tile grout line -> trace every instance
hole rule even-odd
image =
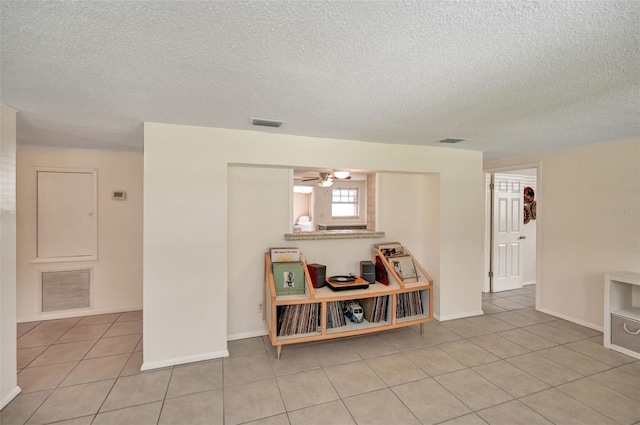
[[[171,372],[168,380],[163,399],[161,401],[161,405],[160,409],[158,413],[158,417],[156,421],[156,425],[158,425],[162,416],[165,404],[171,384],[173,378],[173,374],[175,370],[175,366],[171,366]],[[223,418],[223,424],[224,422],[224,416]],[[223,402],[224,404],[224,399]],[[224,412],[224,407],[223,410]]]
[[[571,383],[580,381],[585,379],[589,379],[593,376],[615,369],[622,367],[627,365],[613,366],[580,352],[573,350],[572,351],[606,365],[608,368],[604,370],[585,375],[578,371],[563,365],[549,358],[542,356],[544,358],[562,367],[577,373],[580,377],[556,385],[552,385],[544,381],[541,381],[550,386],[548,388],[531,393],[521,397],[514,397],[514,399],[519,401],[535,412],[551,422],[553,422],[541,412],[521,401],[521,399],[552,389],[559,391],[564,395],[582,405],[582,406],[616,422],[616,420],[605,413],[598,410],[590,406],[578,399],[563,391],[560,387]],[[581,337],[581,339],[564,343],[555,343],[555,346],[532,351],[532,353],[559,347],[564,347],[571,350],[570,347],[565,347],[565,345],[581,341],[587,341],[594,337],[586,337],[582,335],[572,334]],[[520,368],[519,366],[509,362],[513,366],[519,369],[523,372],[539,380],[541,380],[532,375],[527,371]],[[605,385],[606,387],[620,395],[625,396],[615,389]],[[571,334],[571,332],[561,329],[561,330]]]
[[[80,359],[74,366],[60,381],[55,387],[51,389],[46,390],[51,392],[45,398],[26,420],[25,423],[27,423],[46,402],[54,393],[78,365],[80,363]],[[43,351],[30,362],[30,364],[37,360],[37,358],[45,352],[54,345],[56,341],[64,335],[70,330],[74,328],[76,324],[80,322],[82,319],[81,317],[76,323],[59,337],[55,340],[50,343]],[[30,330],[26,334],[40,326],[44,322],[42,322]],[[93,347],[98,340],[91,346]],[[22,369],[25,369],[29,366],[24,366],[26,367]],[[91,347],[87,352],[90,351]]]
[[[507,310],[501,312],[482,315],[474,317],[491,317],[492,315],[507,312],[512,312],[530,320],[536,321],[536,323],[520,326],[514,325],[501,318],[493,318],[514,327],[508,330],[523,330],[554,345],[548,347],[540,348],[535,350],[531,350],[498,334],[507,331],[490,331],[485,327],[469,321],[471,324],[489,333],[465,337],[446,327],[439,322],[432,322],[451,333],[460,337],[460,339],[452,341],[448,341],[432,344],[427,343],[420,346],[405,348],[401,348],[391,343],[396,352],[365,358],[350,345],[359,359],[346,362],[329,365],[325,365],[319,364],[319,369],[321,369],[326,379],[330,382],[331,386],[338,396],[338,398],[346,409],[353,421],[356,422],[352,413],[346,406],[344,402],[345,398],[342,397],[329,377],[326,372],[327,368],[343,365],[352,362],[361,361],[368,366],[383,384],[383,388],[352,395],[352,397],[383,389],[387,389],[391,390],[405,408],[420,422],[415,413],[406,405],[405,401],[398,397],[393,388],[397,387],[404,384],[417,381],[412,381],[396,384],[392,386],[387,383],[374,368],[370,366],[368,360],[370,360],[388,355],[395,355],[400,354],[410,362],[414,366],[425,373],[426,377],[422,379],[431,379],[441,387],[449,394],[469,409],[470,412],[447,420],[451,420],[460,417],[473,414],[478,417],[485,423],[488,422],[477,413],[491,408],[514,401],[518,401],[537,414],[548,420],[544,415],[522,401],[522,399],[553,389],[575,401],[588,409],[592,410],[605,417],[610,418],[607,414],[575,398],[561,390],[560,387],[569,384],[582,380],[591,379],[593,376],[613,370],[622,368],[630,364],[634,363],[634,360],[618,365],[612,365],[595,357],[590,354],[581,352],[566,345],[583,342],[589,342],[599,335],[590,336],[582,335],[563,328],[552,325],[551,323],[561,323],[561,319],[553,317],[550,321],[542,317],[535,319],[524,314],[519,314],[518,311],[530,310],[531,306],[519,309]],[[436,375],[431,375],[425,370],[419,367],[414,361],[407,357],[406,353],[427,348],[434,348],[438,349],[459,362],[456,358],[450,355],[439,346],[462,341],[467,341],[482,350],[496,357],[498,359],[472,366],[468,366],[463,363],[464,368],[459,370],[468,370],[500,389],[510,396],[512,399],[490,406],[476,410],[471,408],[436,380],[436,377],[454,373],[459,371],[452,371]],[[488,378],[486,378],[478,373],[472,368],[496,363],[505,361],[522,372],[550,386],[549,387],[520,397],[513,396],[508,392]],[[579,377],[553,386],[529,373],[529,372],[510,362],[508,360],[518,357],[530,354],[537,354],[542,358],[581,376]],[[555,349],[559,347],[567,349],[572,352],[606,366],[606,369],[585,374],[562,364],[551,358],[546,357],[539,353],[542,351]],[[527,353],[506,357],[502,357],[479,345],[471,339],[476,338],[486,335],[495,335],[510,343],[527,350]],[[268,345],[268,341],[261,335],[262,348],[266,349],[266,357],[269,361],[272,375],[275,379],[277,384],[281,402],[284,407],[284,413],[289,423],[291,423],[289,413],[315,406],[319,406],[326,403],[322,403],[302,408],[289,411],[286,406],[280,385],[279,378],[297,373],[313,370],[318,370],[315,367],[301,371],[295,371],[277,375],[274,368],[273,357]],[[562,343],[555,342],[527,330],[526,328],[547,324],[562,332],[580,338],[576,340]],[[29,417],[27,421],[31,419],[33,416],[51,396],[58,389],[67,387],[59,387],[78,366],[85,358],[98,341],[105,337],[100,336],[83,356],[65,376],[54,389],[48,390],[50,392],[44,400],[38,406]],[[141,341],[138,342],[129,354],[127,361],[125,361],[107,394],[103,400],[97,412],[93,415],[92,422],[96,420],[97,416],[113,389],[118,379],[123,378],[121,375],[127,365],[136,352],[135,350]],[[221,363],[221,370],[222,384],[220,388],[222,392],[222,414],[223,424],[226,419],[226,410],[224,407],[224,401],[225,389],[246,384],[244,383],[233,385],[228,387],[224,385],[224,376],[225,370],[224,363],[224,359],[220,359]],[[168,381],[156,423],[159,424],[171,384],[175,368],[172,366]],[[36,360],[49,347],[62,344],[54,344],[73,328],[82,327],[77,326],[78,322],[46,347],[44,351],[34,358],[29,364]],[[606,384],[597,382],[615,392],[635,401],[635,399],[629,397]],[[419,332],[413,327],[406,328],[414,333]],[[114,324],[118,323],[116,319],[104,333],[103,336]],[[311,353],[316,360],[317,353],[312,349]],[[140,406],[156,402],[140,403],[134,406]],[[270,377],[249,382],[256,382],[272,378]],[[96,358],[104,358],[113,356],[112,354],[107,356],[101,356]],[[204,389],[193,394],[209,391]],[[272,417],[279,416],[280,414],[269,416]],[[472,318],[456,319],[459,320],[464,320]],[[124,407],[113,411],[125,409]],[[38,325],[30,330],[36,329]],[[243,354],[245,356],[253,353]],[[117,335],[117,337],[126,335]],[[256,420],[265,418],[253,419]],[[102,380],[92,382],[98,382]]]
[[[101,356],[88,359],[86,357],[96,344],[105,337],[104,336],[108,331],[117,321],[121,315],[121,314],[111,323],[103,323],[111,325],[98,337],[84,355],[78,360],[72,360],[77,363],[74,366],[60,381],[54,388],[47,390],[51,392],[35,410],[29,417],[25,423],[29,421],[35,414],[54,393],[57,389],[70,388],[76,386],[105,381],[113,379],[113,383],[112,385],[97,411],[93,416],[92,423],[99,412],[125,367],[128,361],[123,365],[118,376],[114,378],[102,379],[70,385],[62,387],[62,383],[73,373],[83,360],[90,360],[115,356],[113,355]],[[74,328],[83,327],[78,325],[85,317],[81,317],[78,321],[55,340],[50,343],[31,363],[47,351],[50,347],[73,343],[93,340],[93,339],[74,341],[67,343],[56,344],[56,342]],[[129,359],[135,352],[136,344],[129,356]],[[55,363],[42,366],[50,366],[60,363]],[[32,330],[37,329],[36,325]],[[80,416],[85,418],[86,415]],[[120,336],[127,336],[125,335],[117,335]],[[75,418],[67,418],[70,419],[77,419]],[[92,316],[84,316],[88,317]]]

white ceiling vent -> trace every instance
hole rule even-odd
[[[461,142],[466,140],[467,139],[451,138],[447,138],[439,141],[441,143],[447,143],[452,144]]]
[[[285,122],[283,121],[272,120],[256,118],[251,118],[251,121],[252,125],[261,126],[272,127],[277,128],[282,126]]]

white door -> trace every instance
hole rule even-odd
[[[493,292],[522,288],[523,284],[521,243],[524,238],[521,231],[523,220],[523,189],[520,179],[516,176],[495,173],[494,178],[493,201],[493,216],[492,277],[492,288]]]
[[[95,172],[77,172],[37,171],[37,258],[44,261],[49,260],[85,260],[96,259],[97,253],[97,226],[95,188]]]

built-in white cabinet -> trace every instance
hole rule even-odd
[[[633,357],[640,359],[640,273],[628,272],[617,272],[605,275],[604,338],[604,346]]]

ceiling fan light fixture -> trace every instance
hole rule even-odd
[[[348,177],[349,177],[350,173],[349,171],[334,171],[333,174],[335,178],[340,179],[344,179]]]
[[[330,178],[326,178],[317,183],[318,186],[321,187],[329,187],[333,185],[333,180]]]

